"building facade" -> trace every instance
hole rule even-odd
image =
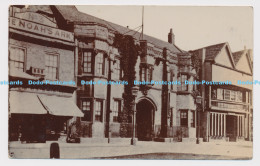
[[[211,84],[200,86],[200,91],[204,100],[204,108],[200,111],[201,120],[200,124],[201,126],[200,130],[201,136],[205,141],[220,140],[234,141],[243,140],[252,140],[252,115],[253,111],[252,104],[252,91],[253,85],[247,83],[253,81],[252,54],[252,50],[244,49],[244,50],[232,53],[228,43],[223,43],[214,45],[191,51],[192,54],[199,57],[201,63],[201,69],[199,81],[203,81],[204,80],[210,82],[214,81],[217,82],[224,82],[221,84]]]
[[[78,11],[74,6],[55,6],[55,10],[60,20],[67,24],[67,30],[73,31],[75,35],[76,47],[76,52],[78,61],[77,66],[78,70],[77,77],[78,88],[77,93],[77,103],[86,116],[81,119],[82,130],[81,137],[97,137],[106,138],[110,132],[110,137],[114,138],[121,137],[120,132],[122,125],[120,116],[124,108],[124,85],[81,85],[82,79],[84,82],[113,81],[124,81],[124,74],[121,68],[121,62],[122,56],[119,52],[113,45],[114,40],[117,33],[133,36],[136,42],[141,47],[143,56],[138,56],[137,62],[135,66],[135,78],[137,82],[150,81],[154,80],[158,82],[166,81],[174,83],[170,85],[155,84],[151,85],[137,85],[139,89],[136,99],[136,135],[139,140],[152,140],[158,138],[167,138],[171,139],[196,138],[196,118],[195,114],[196,108],[192,95],[193,86],[188,87],[177,84],[186,79],[193,80],[195,74],[191,67],[191,56],[177,47],[174,42],[175,37],[171,30],[168,36],[168,43],[149,36],[145,35],[140,39],[141,34],[116,24],[108,22]],[[127,137],[131,137],[133,128],[132,121],[133,118],[132,113],[128,112]],[[110,70],[111,66],[111,79],[109,78]],[[186,100],[190,103],[185,105]]]
[[[10,10],[9,27],[9,81],[23,80],[23,85],[10,85],[9,104],[10,108],[9,129],[10,141],[25,140],[42,142],[57,139],[63,135],[67,136],[68,127],[73,122],[77,122],[77,132],[82,141],[93,140],[106,141],[110,139],[127,138],[132,137],[134,130],[137,140],[156,141],[192,141],[201,136],[205,141],[214,140],[236,140],[241,139],[252,140],[252,87],[241,85],[204,86],[191,84],[185,82],[203,81],[222,81],[226,79],[239,80],[252,80],[252,65],[250,56],[247,50],[235,53],[231,52],[227,43],[187,52],[182,50],[176,46],[174,33],[170,30],[167,42],[152,37],[78,11],[75,6],[30,6],[26,8],[22,6],[11,6]],[[122,70],[124,54],[114,45],[117,33],[132,37],[140,52],[134,65],[134,76],[138,91],[130,109],[126,104],[127,99],[126,94],[126,81],[129,76]],[[76,83],[71,85],[29,85],[28,80],[36,81],[61,81]],[[202,96],[203,101],[202,108],[196,102],[197,96]],[[197,69],[194,64],[194,57],[198,57],[199,65]],[[248,69],[243,65],[248,60]],[[220,71],[230,75],[219,75]],[[112,82],[117,84],[106,84]]]
[[[30,6],[26,8],[23,6],[10,6],[9,29],[9,141],[36,142],[45,142],[49,140],[57,140],[66,134],[68,120],[75,116],[84,116],[76,105],[76,98],[73,99],[73,93],[77,88],[73,84],[73,80],[75,83],[74,52],[75,47],[74,40],[74,34],[70,32],[62,30],[58,26],[54,16],[49,6]],[[56,82],[58,81],[66,82],[69,84],[44,84],[48,82]]]

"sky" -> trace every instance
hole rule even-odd
[[[253,49],[253,8],[249,7],[209,7],[175,6],[144,6],[144,33],[162,40],[167,41],[170,28],[172,28],[175,35],[175,42],[177,46],[184,50],[188,51],[223,42],[228,42],[232,52],[238,51],[244,49],[245,45],[249,49]],[[134,29],[142,24],[142,6],[76,6],[79,11],[86,13],[117,24]]]

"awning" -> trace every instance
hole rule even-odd
[[[35,93],[21,92],[15,91],[11,91],[10,90],[9,95],[10,113],[19,114],[47,114],[47,112],[44,108],[40,101]]]
[[[42,103],[49,113],[53,115],[62,116],[70,116],[83,117],[84,115],[82,112],[76,105],[71,97],[67,98],[68,97],[49,96],[45,95],[38,95],[39,98]]]

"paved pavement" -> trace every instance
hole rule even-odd
[[[179,142],[166,143],[158,142],[152,142],[138,141],[136,146],[133,146],[125,142],[123,143],[98,143],[100,144],[94,143],[83,143],[77,144],[59,143],[60,151],[60,158],[77,159],[82,159],[105,158],[114,159],[114,158],[121,159],[134,158],[141,159],[139,158],[150,159],[251,159],[253,153],[252,142],[221,142],[223,143],[204,142],[200,144]],[[51,141],[44,144],[22,144],[19,142],[11,142],[9,145],[9,153],[12,158],[50,158],[50,147]]]

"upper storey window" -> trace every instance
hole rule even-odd
[[[83,72],[87,73],[91,73],[92,71],[92,56],[91,52],[84,52],[83,57]]]
[[[178,78],[181,84],[179,85],[178,86],[178,90],[181,91],[188,91],[188,84],[185,84],[185,81],[188,80],[188,75],[186,74],[181,74],[179,78]]]
[[[56,54],[46,54],[45,57],[45,71],[46,79],[53,80],[57,80],[58,78],[58,55]]]
[[[17,47],[10,47],[9,52],[9,60],[10,66],[14,66],[16,68],[21,71],[24,71],[25,54],[25,49],[24,49]]]
[[[121,77],[120,63],[120,60],[116,60],[116,62],[114,66],[114,70],[115,78],[119,80]]]
[[[96,59],[97,63],[95,64],[97,64],[96,69],[96,73],[102,75],[104,75],[105,71],[104,68],[105,70],[105,62],[103,53],[98,53]]]
[[[151,66],[145,65],[141,65],[140,68],[140,80],[142,81],[146,81],[151,82],[151,81],[153,77],[153,68]]]

